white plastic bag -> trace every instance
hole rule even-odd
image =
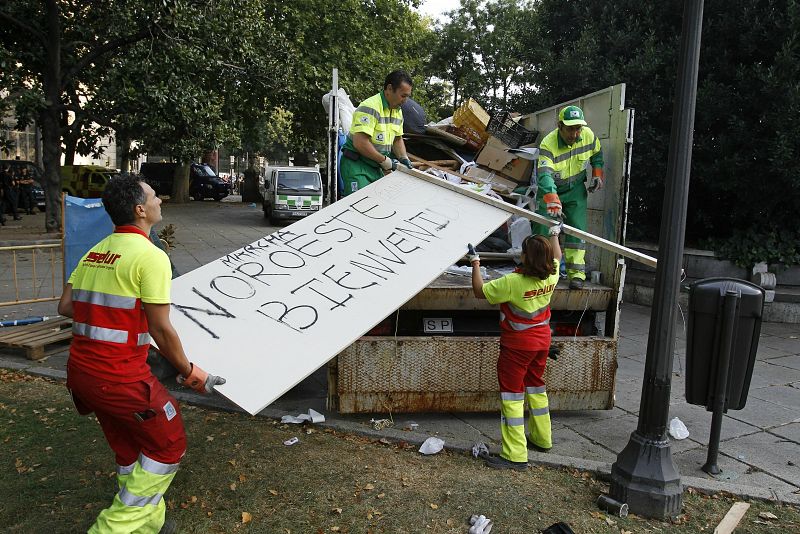
[[[677,440],[681,440],[686,438],[689,436],[689,432],[687,428],[683,422],[679,418],[675,417],[670,421],[669,432],[670,436]]]
[[[430,437],[420,446],[419,452],[426,455],[431,455],[440,452],[443,448],[445,442],[442,439],[434,437]]]
[[[508,231],[511,242],[512,249],[520,250],[523,242],[532,232],[530,222],[527,218],[517,217],[511,224]]]
[[[340,87],[336,93],[339,111],[339,125],[342,131],[349,132],[352,123],[352,119],[355,108],[345,90]],[[322,96],[322,102],[326,113],[329,113],[331,96],[333,90]]]

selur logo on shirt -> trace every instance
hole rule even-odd
[[[121,256],[120,254],[113,253],[110,251],[104,253],[94,252],[89,252],[85,259],[84,258],[84,263],[88,263],[105,264],[111,265],[115,263]]]
[[[553,291],[555,287],[555,284],[552,284],[535,290],[525,291],[523,298],[527,300],[541,296],[545,294]]]

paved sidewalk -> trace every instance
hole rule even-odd
[[[679,312],[671,399],[670,418],[679,417],[689,429],[689,438],[672,442],[672,453],[685,485],[708,491],[724,490],[746,496],[800,504],[800,333],[794,324],[764,323],[747,406],[742,411],[729,411],[723,422],[719,461],[723,473],[713,478],[700,470],[705,461],[712,414],[702,407],[686,404],[684,396],[685,374],[685,329]],[[650,319],[650,308],[624,303],[621,316],[621,332],[615,409],[605,411],[553,412],[554,447],[550,454],[531,453],[530,460],[544,464],[574,466],[605,474],[636,428]],[[391,414],[395,425],[377,432],[370,427],[369,420],[390,417],[388,413],[346,416],[326,411],[327,381],[323,367],[261,413],[269,418],[302,413],[312,408],[327,415],[326,425],[347,431],[418,443],[432,435],[446,440],[446,446],[467,451],[478,440],[497,448],[500,439],[498,414]],[[176,227],[176,247],[170,255],[181,273],[188,272],[274,230],[266,223],[260,208],[233,202],[196,202],[186,205],[163,207],[165,219]],[[66,350],[41,361],[33,362],[8,349],[0,349],[0,367],[15,368],[58,378],[65,375]],[[34,314],[55,315],[55,302],[0,308],[2,318],[19,318]],[[203,397],[175,388],[175,394],[184,401],[233,411],[237,408],[220,397]],[[16,239],[44,239],[42,215],[29,217],[33,226],[41,217],[41,232],[34,227],[15,233]],[[412,421],[419,424],[415,431],[403,430]],[[3,227],[0,242],[7,235]]]

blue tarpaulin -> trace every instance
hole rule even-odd
[[[101,240],[113,232],[114,226],[103,206],[101,199],[86,199],[65,195],[64,222],[64,255],[65,277],[65,283],[80,260],[87,251]]]

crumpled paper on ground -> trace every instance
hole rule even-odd
[[[312,423],[321,423],[325,421],[325,416],[322,414],[310,408],[307,414],[301,414],[296,417],[291,415],[284,415],[281,419],[281,423],[285,423],[298,424],[308,421]]]
[[[473,457],[478,458],[483,458],[489,455],[489,451],[488,448],[484,442],[476,442],[472,448],[472,453]]]
[[[434,437],[430,437],[420,446],[419,452],[426,455],[430,455],[435,454],[441,451],[445,443],[442,439]]]

